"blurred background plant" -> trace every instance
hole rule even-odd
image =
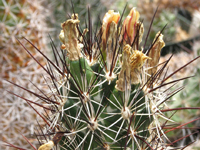
[[[14,88],[3,81],[2,79],[7,79],[25,87],[34,88],[30,80],[33,82],[43,86],[43,80],[40,75],[42,70],[39,66],[35,65],[34,61],[29,55],[25,53],[23,49],[16,40],[15,37],[20,38],[23,36],[31,41],[44,52],[48,51],[47,40],[47,33],[50,33],[56,43],[57,36],[60,31],[60,23],[69,18],[72,11],[72,8],[70,0],[51,1],[51,0],[44,1],[34,0],[31,1],[27,0],[1,0],[0,5],[0,64],[2,64],[0,70],[1,73],[0,78],[0,91],[3,95],[0,100],[3,104],[0,108],[0,112],[3,116],[0,121],[1,125],[1,133],[0,140],[5,140],[14,144],[20,145],[24,140],[22,136],[20,141],[19,136],[18,137],[19,132],[28,137],[31,132],[32,134],[36,117],[31,108],[27,107],[27,103],[22,100],[6,93],[5,89],[26,96],[27,93],[22,90]],[[91,9],[92,22],[97,25],[100,19],[108,9],[113,9],[122,13],[124,7],[127,2],[127,10],[129,10],[135,6],[139,11],[144,24],[145,31],[144,36],[147,35],[147,30],[157,6],[158,8],[149,38],[149,42],[153,41],[156,32],[160,30],[166,24],[168,24],[164,31],[166,46],[163,50],[162,56],[166,55],[166,59],[170,57],[167,54],[172,52],[183,51],[174,55],[172,62],[169,66],[169,73],[176,68],[187,62],[199,54],[200,6],[200,2],[193,0],[184,0],[180,1],[166,0],[143,0],[139,1],[135,0],[97,0],[93,1],[87,0],[84,1],[78,0],[73,1],[75,12],[79,12],[79,18],[83,23],[88,17],[87,15],[88,5]],[[172,107],[179,106],[199,106],[199,73],[198,62],[192,64],[177,75],[180,77],[196,74],[194,78],[187,80],[183,83],[187,89],[175,96],[171,104]],[[183,116],[188,118],[188,120],[199,116],[199,111],[186,111],[184,110],[178,113],[173,117],[178,121]],[[37,54],[31,46],[26,48],[33,53],[37,58]],[[45,63],[39,55],[40,62]],[[193,127],[198,127],[198,121]],[[127,16],[128,12],[123,16]],[[82,24],[81,27],[86,26]],[[27,148],[29,147],[27,143]]]
[[[47,52],[49,48],[47,46],[47,33],[50,32],[50,28],[47,27],[46,20],[47,15],[50,15],[50,10],[46,7],[49,5],[44,5],[44,1],[32,0],[1,0],[0,3],[0,65],[1,63],[0,72],[0,94],[1,92],[0,103],[1,103],[0,110],[1,117],[0,118],[0,149],[11,149],[3,146],[2,141],[6,141],[11,142],[18,145],[25,145],[23,146],[29,150],[30,146],[20,134],[30,137],[30,134],[34,134],[34,129],[36,122],[36,117],[35,113],[32,108],[28,107],[27,103],[21,99],[7,93],[6,90],[15,92],[19,94],[24,97],[30,97],[33,101],[37,100],[34,97],[23,90],[19,88],[15,88],[4,80],[8,80],[17,83],[25,88],[34,89],[35,87],[31,82],[36,83],[38,87],[43,87],[44,83],[40,73],[44,72],[39,65],[35,64],[35,61],[24,50],[17,40],[22,38],[23,36],[29,39],[38,47],[43,51]],[[32,46],[28,46],[29,51],[36,57],[37,57],[40,62],[45,65],[44,58],[38,55]]]
[[[72,0],[61,0],[57,1],[47,0],[50,6],[51,11],[53,14],[53,16],[50,16],[50,14],[47,18],[47,22],[48,22],[50,26],[54,28],[54,32],[50,35],[54,37],[54,41],[55,43],[59,42],[59,39],[57,38],[60,32],[61,27],[61,23],[65,21],[70,18],[72,17],[70,15],[73,11],[71,1]],[[85,28],[85,23],[87,22],[88,18],[88,13],[87,15],[88,9],[89,8],[90,8],[92,21],[94,25],[99,26],[100,26],[100,19],[102,19],[104,14],[101,12],[106,12],[106,7],[103,5],[102,4],[100,0],[92,0],[94,1],[88,0],[73,0],[72,3],[73,1],[74,12],[80,12],[78,13],[79,17],[79,19],[82,23],[80,27]]]

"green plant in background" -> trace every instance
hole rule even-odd
[[[181,82],[177,85],[174,87],[180,86],[184,86],[185,88],[184,90],[178,93],[173,97],[172,96],[171,101],[169,104],[171,107],[176,108],[176,107],[183,108],[188,107],[192,108],[199,107],[200,105],[199,97],[200,77],[199,75],[200,71],[198,64],[199,64],[199,60],[198,60],[194,63],[192,63],[190,67],[184,70],[178,74],[177,75],[178,78],[185,76],[194,75],[193,77],[185,80]],[[182,110],[177,112],[172,118],[175,122],[181,122],[183,123],[196,118],[199,116],[199,110],[193,109],[189,109],[191,110]],[[174,58],[174,63],[179,62],[180,62],[180,58],[184,60],[188,58],[191,59],[199,55],[200,50],[199,47],[199,42],[196,42],[193,46],[193,53],[189,55],[187,54],[183,55],[183,52],[175,55]],[[171,138],[175,137],[179,137],[182,135],[190,134],[193,131],[197,131],[195,130],[199,128],[199,121],[192,123],[187,127],[190,129],[185,129],[181,131],[175,132],[168,136],[172,137]],[[190,137],[192,139],[196,139],[197,141],[197,145],[195,146],[199,146],[198,141],[198,137],[199,136],[195,135]],[[184,120],[181,119],[184,118]]]
[[[198,58],[192,60],[182,67],[170,74],[166,75],[167,69],[166,67],[171,58],[166,61],[159,64],[160,51],[164,46],[162,31],[158,32],[148,49],[143,49],[148,39],[145,38],[143,47],[140,45],[143,35],[144,30],[143,23],[139,21],[139,12],[133,7],[128,15],[123,22],[119,13],[112,10],[108,11],[103,18],[101,29],[97,30],[92,24],[92,19],[88,10],[88,17],[87,28],[81,28],[81,23],[77,14],[73,13],[69,19],[61,24],[62,29],[60,33],[59,38],[62,43],[61,48],[61,52],[57,50],[53,42],[51,43],[54,55],[55,62],[52,61],[32,43],[27,38],[23,39],[28,42],[46,59],[47,63],[46,68],[35,58],[23,44],[19,41],[27,52],[31,55],[49,76],[44,78],[49,87],[49,92],[46,93],[36,85],[38,91],[34,91],[11,82],[11,83],[37,97],[39,101],[35,102],[26,97],[22,97],[35,111],[41,118],[45,124],[40,122],[35,134],[41,145],[38,150],[63,149],[82,149],[86,150],[91,149],[102,149],[106,150],[115,149],[166,149],[170,147],[177,148],[176,142],[188,137],[187,135],[179,139],[172,141],[165,135],[175,130],[182,129],[190,123],[200,119],[198,118],[182,124],[174,124],[171,118],[174,114],[174,110],[181,110],[184,108],[174,108],[170,109],[167,102],[171,97],[182,89],[181,87],[171,91],[171,87],[176,83],[187,78],[175,79],[172,81],[168,81],[169,78]],[[44,113],[40,113],[35,108],[36,105],[44,109]],[[21,96],[17,93],[9,92],[20,98]],[[10,147],[21,148],[8,143]],[[184,109],[194,109],[185,107]],[[37,149],[32,145],[33,149]]]
[[[166,24],[168,24],[168,28],[165,31],[167,32],[163,32],[167,34],[165,37],[167,38],[165,40],[168,42],[174,41],[173,40],[174,35],[175,37],[176,31],[174,23],[176,21],[176,17],[174,13],[166,10],[167,11],[163,10],[159,15],[160,16],[156,19],[155,20],[153,24],[154,30],[155,31],[151,33],[151,36],[156,33],[156,28],[160,29]],[[153,38],[152,36],[151,38]]]

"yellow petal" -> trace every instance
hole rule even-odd
[[[53,148],[54,144],[54,142],[53,141],[49,141],[49,142],[44,144],[40,146],[38,150],[51,150]]]

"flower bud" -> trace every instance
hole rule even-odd
[[[135,37],[136,37],[136,35],[138,36],[138,40],[137,43],[139,44],[141,42],[143,33],[144,32],[143,25],[144,24],[142,24],[138,21],[139,19],[139,15],[140,17],[138,10],[137,12],[136,8],[132,8],[129,14],[124,21],[123,24],[121,35],[121,37],[120,41],[124,40],[123,41],[123,43],[126,44],[132,45],[133,42]]]

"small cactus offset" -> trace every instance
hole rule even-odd
[[[200,108],[169,108],[167,101],[175,94],[180,91],[183,87],[170,91],[171,87],[176,83],[187,78],[176,79],[172,81],[168,79],[180,70],[200,57],[198,57],[189,62],[169,75],[166,75],[167,68],[166,67],[171,58],[164,62],[159,63],[161,49],[165,46],[162,31],[158,31],[154,40],[148,49],[144,49],[147,38],[145,38],[143,47],[141,44],[144,30],[143,24],[139,19],[140,15],[136,8],[132,8],[128,16],[122,21],[122,15],[112,10],[108,11],[103,18],[101,28],[98,30],[92,26],[92,21],[90,17],[90,11],[88,11],[88,21],[85,29],[81,29],[81,23],[76,13],[71,14],[71,18],[61,24],[62,29],[60,33],[59,38],[62,43],[60,53],[52,42],[52,46],[55,62],[52,61],[46,56],[36,47],[35,48],[47,61],[47,66],[45,67],[38,61],[37,62],[46,72],[50,78],[44,77],[49,86],[49,93],[45,93],[39,88],[37,92],[27,89],[23,89],[37,97],[41,102],[33,102],[28,99],[23,98],[38,114],[42,119],[44,123],[39,123],[39,128],[35,132],[40,144],[38,150],[49,150],[53,149],[70,150],[77,150],[81,149],[86,150],[94,149],[98,150],[122,149],[127,150],[160,149],[167,149],[171,147],[178,150],[178,142],[188,136],[172,141],[167,136],[168,133],[176,130],[185,128],[188,124],[197,120],[200,118],[196,118],[183,124],[174,123],[171,119],[175,111],[183,109],[200,109]],[[33,106],[37,105],[44,109],[44,114],[40,114]],[[12,147],[19,148],[19,147],[9,144]],[[20,88],[24,88],[19,85],[14,84]],[[31,42],[26,39],[25,40],[32,44]],[[37,149],[32,145],[33,149]]]

